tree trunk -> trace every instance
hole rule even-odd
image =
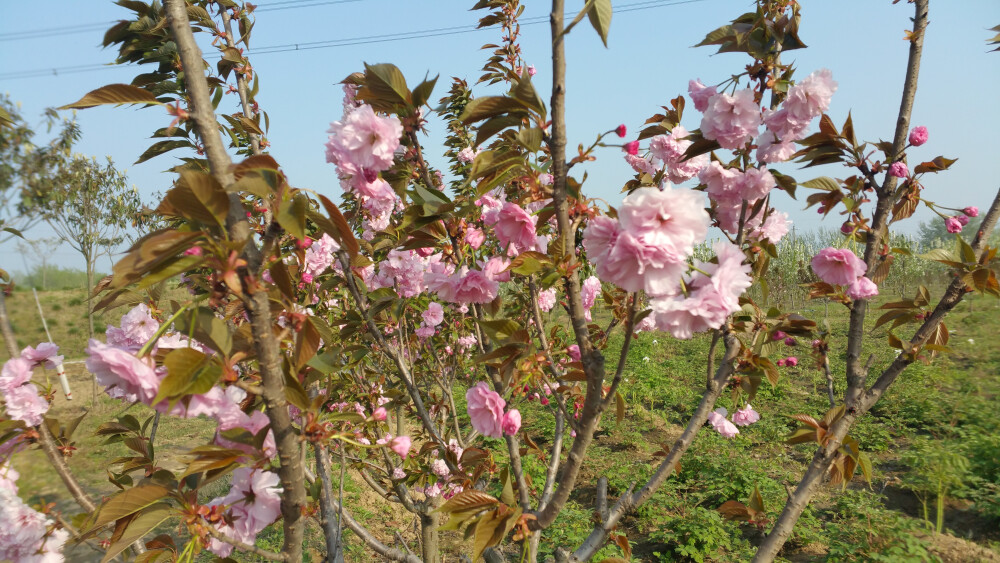
[[[94,284],[94,261],[92,256],[89,252],[84,254],[86,262],[86,279],[87,315],[89,331],[89,337],[94,339],[95,333],[92,305],[92,299],[91,295]]]
[[[6,308],[4,291],[0,288],[0,329],[9,355],[11,359],[15,358],[19,356],[18,349],[18,345],[14,334],[10,324]]]
[[[421,546],[422,552],[422,558],[424,563],[440,563],[439,538],[437,516],[432,512],[420,513],[421,536],[422,538]]]

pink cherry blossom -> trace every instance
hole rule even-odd
[[[418,338],[422,341],[426,340],[434,335],[436,331],[434,327],[422,325],[423,326],[418,327],[414,332]]]
[[[928,129],[924,126],[917,126],[910,131],[909,138],[909,143],[913,146],[920,146],[927,142],[928,138]]]
[[[945,219],[945,225],[948,233],[958,233],[962,231],[963,227],[962,223],[955,217],[949,217]]]
[[[467,407],[473,428],[485,436],[496,438],[501,437],[504,419],[504,408],[506,403],[500,395],[490,389],[485,382],[480,382],[475,386],[471,387],[466,393]]]
[[[796,339],[793,337],[789,336],[784,339],[784,344],[787,346],[791,347],[796,345],[797,343]]]
[[[493,195],[487,194],[475,201],[475,204],[481,208],[481,216],[482,220],[485,225],[494,225],[497,221],[500,210],[503,206],[504,202],[502,198],[494,197]]]
[[[433,473],[441,477],[447,477],[450,473],[448,466],[444,459],[439,458],[433,462],[431,468]]]
[[[615,130],[616,134],[621,138],[625,137],[627,133],[627,129],[625,124],[620,124]]]
[[[846,291],[847,296],[853,299],[868,299],[878,295],[878,290],[877,286],[873,281],[866,277],[860,277],[849,285]]]
[[[244,451],[251,455],[255,451],[249,445],[229,440],[222,436],[221,432],[238,428],[243,429],[255,436],[271,423],[265,413],[258,410],[252,412],[249,416],[237,408],[235,412],[230,410],[221,411],[215,415],[219,423],[218,430],[215,441],[218,445],[229,448]],[[276,454],[276,444],[273,431],[268,429],[262,448],[265,455],[269,458],[273,458]]]
[[[48,342],[43,342],[34,348],[30,346],[24,348],[21,352],[21,357],[29,360],[32,364],[37,365],[44,364],[46,368],[52,369],[56,369],[56,365],[62,363],[64,358],[58,354],[59,349],[58,345]]]
[[[773,163],[788,161],[797,150],[793,142],[788,139],[783,139],[779,141],[772,131],[766,131],[757,138],[758,148],[756,154],[757,160],[763,163]]]
[[[821,280],[827,283],[837,285],[849,285],[859,277],[865,274],[868,266],[850,250],[829,247],[822,250],[813,257],[811,261],[812,269]]]
[[[499,256],[493,256],[480,266],[486,277],[497,282],[507,282],[511,280],[509,268],[511,261]]]
[[[888,175],[899,178],[906,178],[910,175],[906,164],[901,161],[897,161],[892,163],[889,168]]]
[[[724,167],[719,161],[713,161],[699,172],[699,181],[706,186],[706,192],[712,200],[717,202],[736,203],[742,201],[741,196],[743,185],[743,174],[737,169]]]
[[[574,344],[567,347],[567,352],[571,359],[575,362],[581,361],[581,352],[578,344]]]
[[[536,230],[537,216],[532,215],[522,207],[514,203],[506,202],[502,207],[497,217],[495,228],[496,237],[503,246],[512,245],[521,251],[534,250],[537,244],[537,237]]]
[[[703,168],[709,164],[709,155],[701,155],[685,160],[685,151],[692,145],[692,141],[686,139],[690,133],[682,126],[677,124],[668,135],[659,135],[650,139],[650,150],[651,156],[667,165],[668,178],[671,183],[682,183],[697,175]]]
[[[480,248],[486,239],[485,234],[482,230],[475,227],[468,227],[465,233],[465,243],[475,250]]]
[[[384,117],[376,115],[371,106],[364,104],[344,117],[342,121],[331,123],[330,136],[326,146],[327,161],[335,164],[347,175],[359,175],[367,171],[377,172],[388,169],[393,163],[394,152],[398,146],[403,129],[399,119],[392,115]]]
[[[736,426],[726,418],[728,413],[727,409],[720,407],[708,415],[708,421],[711,426],[724,437],[728,438],[732,438],[740,433]]]
[[[538,294],[537,301],[539,309],[543,312],[548,312],[552,310],[556,303],[557,297],[555,288],[551,288],[549,289],[540,291]]]
[[[749,403],[742,409],[740,409],[733,413],[732,420],[733,423],[738,426],[748,426],[760,420],[760,414],[752,408],[752,407]]]
[[[772,174],[765,168],[748,168],[744,173],[741,179],[740,184],[741,198],[748,202],[752,202],[767,196],[776,185],[776,182]]]
[[[398,436],[393,438],[389,445],[390,449],[399,456],[405,459],[409,454],[412,443],[410,436]]]
[[[754,100],[754,92],[748,88],[736,92],[733,96],[725,94],[715,94],[709,100],[701,122],[701,128],[702,134],[706,139],[715,140],[725,149],[736,149],[741,147],[749,140],[757,135],[758,128],[761,124],[760,107]]]
[[[26,504],[12,491],[0,486],[0,520],[4,525],[0,527],[0,560],[18,563],[52,563],[64,561],[60,552],[69,537],[68,531],[60,529],[49,531],[53,522]]]
[[[462,163],[466,163],[467,164],[473,162],[477,154],[477,152],[471,147],[465,147],[457,153],[457,160]]]
[[[655,188],[641,188],[626,197],[619,211],[619,224],[606,217],[598,217],[590,221],[584,233],[584,245],[600,279],[615,284],[629,292],[643,289],[652,295],[663,295],[676,291],[680,276],[686,267],[685,259],[693,252],[694,245],[703,241],[707,233],[709,219],[699,193],[685,189],[670,189],[662,191]]]
[[[585,311],[585,317],[587,321],[591,321],[591,310],[597,297],[602,291],[601,281],[595,276],[589,276],[583,283],[581,287],[581,297]]]
[[[716,95],[717,91],[715,86],[707,87],[698,80],[689,80],[688,91],[696,109],[701,112],[705,112],[708,107],[709,101],[712,96]]]
[[[499,283],[489,278],[484,272],[477,270],[469,270],[465,267],[449,277],[447,287],[443,287],[438,290],[439,297],[448,302],[468,304],[474,303],[481,304],[488,303],[495,299],[499,291]]]
[[[33,372],[32,367],[32,362],[25,358],[20,357],[11,359],[4,363],[2,370],[0,370],[0,392],[7,392],[24,384],[30,381]]]
[[[320,238],[305,251],[303,267],[304,271],[316,277],[321,274],[334,263],[335,259],[334,253],[340,250],[340,245],[331,237],[324,233]]]
[[[7,415],[10,419],[22,421],[29,426],[36,426],[42,423],[44,414],[49,410],[49,402],[39,395],[37,387],[33,384],[29,383],[14,388],[3,393]]]
[[[223,499],[223,503],[230,505],[234,518],[234,528],[242,532],[244,537],[253,537],[277,519],[280,514],[281,496],[280,477],[274,472],[243,467],[233,471],[232,487],[228,495]]]
[[[552,174],[546,173],[539,173],[538,178],[538,183],[543,186],[549,186],[553,184],[554,178]]]
[[[963,213],[968,217],[976,217],[979,215],[979,211],[977,207],[973,206],[970,206],[963,209]]]
[[[381,287],[394,287],[400,296],[406,298],[414,297],[423,293],[426,287],[424,283],[424,274],[426,267],[426,262],[415,250],[400,250],[394,249],[389,251],[384,261],[379,264],[379,268],[374,285]]]
[[[758,240],[768,240],[775,245],[789,232],[791,223],[787,213],[783,212],[773,211],[763,223],[760,227],[753,231],[752,236]]]
[[[516,435],[521,425],[522,420],[519,411],[516,409],[512,409],[504,414],[501,424],[504,433],[512,436]]]
[[[385,421],[387,417],[387,410],[383,407],[378,407],[373,413],[372,418],[377,421]]]
[[[784,359],[785,365],[789,367],[793,367],[797,366],[798,362],[798,361],[797,357],[792,356]]]
[[[657,168],[650,159],[625,153],[624,157],[625,161],[638,173],[643,174],[647,174],[654,177],[659,169]]]
[[[958,215],[954,216],[955,219],[959,221],[960,224],[964,227],[964,226],[968,225],[969,221],[970,221],[969,217],[963,214],[964,215]]]
[[[145,303],[140,303],[121,317],[120,328],[111,326],[107,328],[106,339],[108,344],[116,347],[134,350],[138,350],[155,334],[159,327],[159,323],[152,316],[149,308]]]
[[[634,156],[638,154],[639,148],[639,141],[635,140],[627,143],[623,146],[623,151],[630,155]]]
[[[149,405],[159,390],[160,380],[155,371],[151,360],[138,358],[128,351],[105,344],[95,339],[91,339],[86,350],[88,356],[85,362],[87,369],[94,374],[99,385],[104,387],[109,396],[130,401],[139,400]]]
[[[436,302],[431,302],[426,310],[421,315],[424,322],[427,326],[436,327],[443,322],[444,316],[444,309],[442,305]]]

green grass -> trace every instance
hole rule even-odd
[[[946,321],[951,331],[951,351],[929,364],[915,363],[897,381],[880,402],[850,433],[872,457],[875,468],[871,489],[859,476],[845,488],[823,487],[801,519],[781,556],[793,561],[936,561],[940,538],[928,531],[916,493],[910,487],[919,469],[908,461],[917,447],[933,447],[963,456],[969,465],[945,503],[944,529],[965,549],[985,548],[1000,553],[1000,425],[996,405],[1000,384],[999,310],[995,300],[973,296],[971,306],[965,303]],[[746,502],[755,488],[761,493],[768,518],[773,522],[783,507],[787,487],[794,487],[812,457],[813,445],[785,446],[783,439],[797,424],[787,415],[803,413],[819,416],[828,408],[824,376],[810,359],[809,339],[805,338],[781,353],[800,357],[798,367],[782,369],[778,385],[763,384],[753,404],[763,419],[729,441],[705,427],[681,461],[681,467],[645,505],[622,521],[617,532],[627,535],[635,561],[746,561],[764,533],[752,524],[723,521],[715,510],[726,500]],[[705,357],[711,340],[704,336],[681,342],[663,334],[642,334],[634,341],[621,390],[627,404],[626,419],[619,424],[611,412],[603,420],[569,504],[541,541],[542,559],[559,546],[573,547],[583,540],[591,530],[596,478],[606,475],[611,499],[650,476],[660,459],[654,453],[674,442],[698,402],[705,384]],[[95,498],[113,493],[102,464],[125,452],[120,444],[105,446],[93,435],[97,425],[123,410],[122,403],[100,396],[91,407],[89,378],[78,364],[73,378],[77,403],[57,402],[54,412],[65,418],[90,410],[74,436],[79,449],[69,464]],[[412,516],[389,507],[349,473],[345,488],[347,509],[389,543],[396,528],[416,548]],[[82,292],[42,292],[42,305],[57,323],[49,325],[68,358],[81,357],[87,340]],[[33,449],[15,456],[15,466],[22,474],[20,485],[29,502],[54,501],[70,515],[76,512],[41,453]],[[163,420],[157,442],[161,463],[174,470],[181,465],[180,455],[189,447],[205,442],[214,430],[211,420]],[[6,302],[23,345],[40,342],[40,326],[31,293],[16,293]],[[552,439],[553,419],[539,403],[517,400],[526,430],[543,449]],[[875,353],[871,372],[876,375],[894,356],[884,344],[884,329],[868,330],[862,356]],[[848,322],[843,306],[829,306],[832,349],[842,351]],[[320,561],[324,538],[312,523],[305,543],[308,561]],[[545,465],[540,458],[528,454],[523,463],[536,488],[544,481]],[[845,358],[841,352],[830,356],[838,396],[843,396]],[[280,550],[282,529],[276,524],[259,536],[259,546]],[[354,535],[347,534],[348,560],[374,560]],[[443,541],[453,556],[469,548],[458,533],[445,531]],[[798,307],[800,313],[821,323],[826,309],[822,303],[806,302]],[[623,335],[616,331],[608,345],[607,366],[614,366]],[[501,467],[507,457],[502,441],[484,440]],[[623,556],[618,546],[607,545],[594,560]],[[138,405],[128,411],[141,420],[151,412]],[[116,324],[121,312],[103,317],[99,325]],[[168,531],[184,540],[183,527],[174,522]],[[725,393],[718,404],[732,410],[736,406]],[[458,412],[464,414],[464,393],[456,393]],[[515,550],[508,547],[507,556],[516,561]],[[872,310],[869,328],[879,314]],[[237,553],[238,560],[253,560]]]

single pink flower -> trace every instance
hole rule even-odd
[[[696,109],[703,113],[708,107],[709,99],[717,93],[716,86],[707,87],[698,80],[689,80],[688,91]]]
[[[706,139],[715,140],[725,149],[736,149],[741,147],[752,138],[757,136],[758,129],[762,122],[760,106],[755,102],[753,90],[744,89],[736,92],[732,96],[725,94],[716,94],[709,99],[707,108],[704,113],[701,123],[702,134]]]
[[[6,412],[8,417],[13,420],[22,421],[29,426],[36,426],[42,423],[44,414],[49,410],[49,403],[39,395],[37,387],[33,384],[29,383],[14,388],[2,394],[6,403]]]
[[[575,362],[581,361],[581,352],[578,344],[573,344],[567,348],[567,352],[572,360]]]
[[[732,419],[733,423],[739,426],[748,426],[760,420],[760,414],[752,408],[752,407],[749,403],[742,409],[740,409],[733,413]]]
[[[485,382],[480,382],[466,392],[467,407],[473,428],[486,437],[501,438],[503,427],[505,401],[500,395],[490,389]]]
[[[784,343],[785,345],[790,347],[796,345],[796,341],[794,337],[789,336],[785,338]]]
[[[529,65],[527,68],[528,75],[534,77],[537,72],[537,68],[533,65]]]
[[[458,152],[456,157],[459,162],[467,164],[473,162],[476,156],[477,152],[473,148],[469,147],[465,147]]]
[[[20,357],[11,359],[4,363],[0,376],[0,392],[7,392],[22,385],[30,380],[32,376],[32,362],[26,358]]]
[[[367,171],[379,172],[392,166],[395,151],[403,132],[402,124],[396,116],[377,116],[370,105],[364,104],[349,113],[339,122],[333,122],[329,130],[330,136],[326,146],[327,161],[335,164],[347,175],[362,175]]]
[[[501,425],[504,433],[512,436],[516,435],[521,425],[522,420],[519,411],[516,409],[512,409],[504,414]]]
[[[627,129],[625,124],[620,124],[616,129],[615,131],[617,135],[621,138],[625,137],[627,133]]]
[[[963,209],[963,213],[968,217],[976,217],[979,215],[979,211],[977,207],[973,206],[970,206]]]
[[[868,299],[878,295],[878,289],[876,284],[868,278],[862,276],[849,285],[846,292],[847,296],[853,299]]]
[[[553,309],[557,301],[557,296],[555,288],[550,288],[550,289],[539,291],[537,299],[538,308],[543,312],[548,312]]]
[[[945,219],[945,225],[948,233],[958,233],[962,231],[963,227],[962,223],[955,217],[949,217]]]
[[[439,291],[439,296],[446,301],[466,304],[473,303],[482,304],[491,302],[495,299],[499,291],[499,283],[489,278],[484,272],[477,270],[467,270],[464,266],[461,271],[457,272],[450,277],[449,283],[451,287],[451,292],[443,294]]]
[[[436,333],[436,328],[423,325],[414,331],[417,337],[422,341],[424,341],[431,337]]]
[[[427,326],[435,327],[442,323],[444,318],[444,310],[442,305],[436,302],[431,302],[426,310],[421,315],[424,322]]]
[[[373,413],[372,417],[376,421],[385,421],[387,417],[387,410],[383,407],[378,407]]]
[[[728,438],[732,438],[740,433],[736,426],[726,418],[728,413],[727,409],[720,407],[708,415],[708,421],[711,426],[724,437]]]
[[[889,168],[888,175],[899,178],[906,178],[910,175],[906,164],[901,161],[897,161],[892,163]]]
[[[827,283],[837,285],[849,285],[859,277],[865,274],[868,266],[850,250],[829,247],[820,251],[811,261],[812,269],[821,280]]]
[[[234,528],[240,531],[244,537],[253,537],[277,519],[281,512],[281,495],[280,478],[275,472],[243,467],[233,471],[232,487],[229,493],[223,500],[223,504],[231,505],[230,509],[234,516]]]
[[[595,276],[589,276],[583,283],[581,289],[581,297],[585,311],[585,319],[591,322],[591,310],[596,300],[597,296],[601,294],[602,288],[600,280]]]
[[[410,436],[396,436],[390,443],[390,449],[404,459],[408,456],[412,443]]]
[[[787,334],[782,331],[778,330],[779,331],[775,331],[772,335],[772,339],[776,341],[779,340],[784,340],[787,336]]]
[[[924,126],[917,126],[910,131],[909,138],[909,143],[913,146],[922,146],[928,139],[928,129]]]
[[[202,256],[203,252],[203,248],[196,246],[192,246],[186,250],[183,254],[186,256]]]
[[[91,339],[86,350],[88,356],[85,362],[87,369],[95,375],[98,384],[104,387],[110,396],[131,401],[139,400],[149,405],[159,390],[160,380],[149,359],[140,359],[128,351],[105,344],[95,339]]]
[[[797,357],[792,356],[792,357],[785,358],[785,365],[789,367],[792,367],[797,366],[798,361]]]
[[[626,143],[623,147],[623,150],[628,154],[634,156],[638,154],[639,146],[639,141],[637,140]]]
[[[520,251],[534,250],[537,244],[537,237],[536,230],[537,216],[532,215],[522,207],[514,203],[508,202],[503,205],[498,215],[495,227],[495,234],[502,246],[513,245]]]
[[[757,140],[758,148],[756,154],[757,160],[763,163],[771,163],[788,161],[797,150],[792,140],[784,138],[779,141],[775,134],[769,130],[761,134]]]

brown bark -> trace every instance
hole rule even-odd
[[[302,545],[305,521],[303,515],[307,502],[304,485],[305,473],[300,454],[298,433],[292,425],[284,392],[284,374],[280,344],[274,331],[267,291],[250,292],[252,284],[244,283],[248,295],[245,301],[262,381],[262,394],[271,428],[274,434],[280,466],[278,472],[284,490],[281,503],[284,537],[282,552],[287,561],[300,561],[302,557]],[[196,43],[187,18],[186,3],[182,0],[166,0],[168,20],[184,70],[185,83],[191,104],[189,112],[196,125],[212,174],[223,187],[233,183],[233,176],[230,170],[232,162],[222,142],[210,98],[208,84],[202,69],[202,55]],[[230,205],[226,225],[230,239],[244,243],[243,257],[248,263],[248,269],[241,271],[241,278],[246,282],[250,272],[258,270],[263,258],[252,239],[244,208],[237,193],[229,193]]]

